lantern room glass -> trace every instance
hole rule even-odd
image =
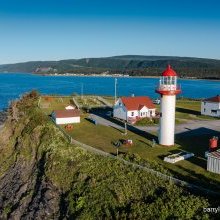
[[[176,76],[167,76],[165,77],[166,76],[160,78],[160,85],[176,85],[177,83],[177,81]]]

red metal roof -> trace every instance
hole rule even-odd
[[[150,98],[146,96],[141,96],[137,97],[122,97],[121,99],[127,110],[131,111],[132,110],[139,110],[145,106],[150,109],[154,109],[155,107],[155,106]]]
[[[70,110],[56,110],[54,111],[56,119],[57,118],[66,118],[75,117],[79,117],[80,115],[80,111],[77,109],[72,110],[72,109]]]
[[[170,65],[168,65],[166,70],[162,73],[162,76],[177,76],[176,72],[172,69]]]
[[[220,103],[220,95],[217,95],[217,96],[206,99],[203,101],[214,102]]]

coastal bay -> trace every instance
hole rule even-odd
[[[102,77],[94,76],[96,77],[72,76],[45,76],[27,73],[0,73],[0,109],[7,108],[11,100],[18,99],[21,95],[34,89],[39,91],[42,94],[55,94],[60,95],[83,94],[89,94],[107,96],[114,96],[114,91],[115,77]],[[145,95],[154,98],[158,98],[158,96],[155,92],[155,88],[159,82],[159,78],[143,78],[123,77],[119,77],[117,81],[117,96],[130,96],[133,94],[136,96]],[[219,81],[209,80],[187,79],[180,79],[179,82],[183,92],[180,96],[191,98],[201,99],[214,96],[220,93],[220,85]]]

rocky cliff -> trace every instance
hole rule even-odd
[[[7,112],[3,111],[0,111],[0,126],[3,124],[7,117]]]
[[[187,219],[194,218],[198,219],[211,217],[202,211],[203,207],[210,207],[210,201],[202,197],[188,192],[184,189],[141,170],[129,166],[115,160],[91,154],[75,146],[70,145],[63,135],[43,113],[37,107],[37,103],[38,95],[34,92],[24,96],[20,101],[13,102],[9,110],[9,115],[0,135],[0,219],[135,219],[178,218]]]

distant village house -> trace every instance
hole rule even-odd
[[[156,110],[155,106],[150,98],[146,96],[141,96],[137,97],[122,97],[118,99],[114,106],[113,111],[113,115],[116,119],[117,118],[130,122],[134,122],[142,118],[144,118],[149,117],[147,118],[155,117],[155,114]]]
[[[35,73],[47,73],[54,72],[52,73],[57,72],[57,70],[51,67],[38,67],[40,68],[36,68]]]
[[[201,114],[204,115],[216,117],[220,117],[220,97],[218,94],[217,96],[206,99],[201,102]]]

